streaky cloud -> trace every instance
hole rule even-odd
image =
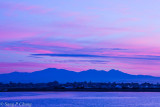
[[[97,58],[95,57],[100,58],[117,58],[132,59],[147,60],[160,60],[160,56],[155,56],[151,55],[153,56],[149,55],[137,55],[128,57],[126,56],[111,56],[99,55],[85,54],[31,54],[31,56],[43,56],[58,57],[91,57],[95,58],[93,57]]]
[[[104,56],[96,55],[82,54],[32,54],[30,55],[37,56],[45,56],[58,57],[106,57]]]

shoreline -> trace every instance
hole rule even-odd
[[[160,92],[160,89],[8,89],[6,90],[1,90],[0,92]]]

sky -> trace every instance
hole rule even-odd
[[[52,68],[65,69],[79,72],[84,70],[91,69],[104,70],[117,69],[126,73],[138,75],[138,74],[160,76],[160,20],[159,22],[160,16],[160,0],[84,0],[0,0],[0,73],[9,73],[14,71],[23,72],[31,72],[41,70],[48,68]]]

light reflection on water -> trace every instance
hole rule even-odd
[[[29,107],[29,105],[6,105],[3,103],[8,103],[15,104],[15,102],[27,104],[31,104],[30,107],[156,107],[160,106],[160,93],[156,92],[0,92],[0,107],[2,106],[3,107]]]

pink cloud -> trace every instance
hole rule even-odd
[[[50,46],[51,47],[52,46],[65,47],[69,48],[82,49],[83,47],[79,45],[80,44],[66,42],[54,41],[40,40],[36,40],[32,41],[22,41],[22,43],[32,44],[33,45],[46,46]]]
[[[13,46],[15,47],[2,47],[1,45],[0,49],[3,50],[15,51],[26,52],[39,53],[55,53],[53,52],[48,50],[36,49],[37,48],[23,47],[21,46],[17,47]]]
[[[21,40],[23,38],[27,38],[35,36],[39,34],[40,33],[34,32],[28,32],[14,31],[9,30],[7,31],[2,31],[1,29],[0,33],[2,37],[3,36],[3,38],[1,38],[0,42],[1,41],[6,41],[10,40],[8,41],[13,40]]]
[[[116,38],[115,34],[116,35],[120,35],[119,34],[121,35],[121,33],[126,33],[126,34],[134,32],[137,33],[144,33],[146,30],[138,28],[128,27],[118,27],[117,24],[118,23],[120,22],[113,23],[112,25],[101,26],[97,26],[91,25],[92,21],[91,24],[88,20],[88,22],[80,21],[74,22],[76,21],[72,21],[70,22],[58,22],[50,24],[49,26],[54,28],[55,30],[56,28],[56,32],[61,32],[63,29],[63,33],[61,33],[62,36],[74,38],[87,37],[94,37],[92,36],[101,37],[108,37],[106,36],[113,38],[114,38],[114,37],[110,37],[114,35],[115,37]],[[82,23],[79,23],[80,22]]]

